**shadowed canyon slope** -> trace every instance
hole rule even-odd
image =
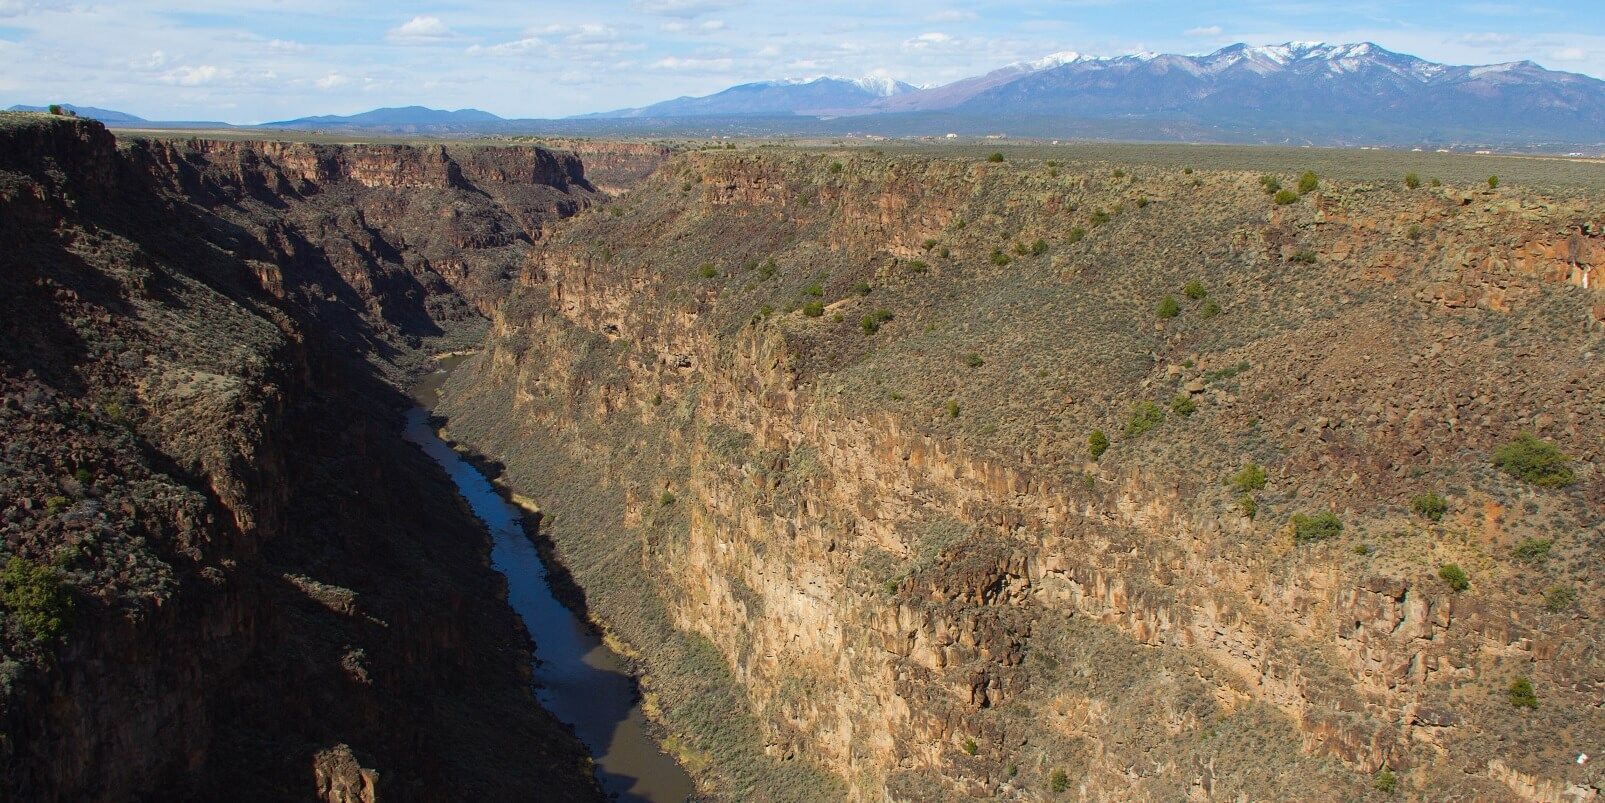
[[[1202,169],[763,150],[683,153],[615,205],[583,212],[532,249],[515,290],[498,309],[484,349],[448,382],[443,405],[454,438],[505,465],[508,481],[546,506],[544,530],[602,622],[638,652],[682,759],[727,799],[1366,799],[1387,786],[1437,799],[1592,800],[1602,777],[1574,757],[1602,748],[1599,579],[1605,522],[1605,384],[1604,209],[1580,197],[1531,189],[1319,181]],[[1111,442],[1097,457],[1088,446],[1094,430]]]
[[[513,799],[539,787],[548,800],[599,798],[583,749],[530,694],[527,641],[487,560],[489,541],[438,467],[397,436],[404,397],[382,378],[401,375],[423,346],[476,337],[478,316],[545,226],[592,201],[575,157],[531,147],[493,149],[135,141],[118,143],[97,123],[10,114],[0,118],[0,424],[5,433],[0,492],[7,616],[0,656],[0,798],[22,800],[159,799]]]

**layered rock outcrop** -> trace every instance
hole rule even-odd
[[[1487,799],[1593,800],[1601,778],[1574,756],[1599,750],[1598,574],[1605,426],[1600,297],[1592,276],[1605,210],[1526,188],[1486,192],[1328,183],[1291,206],[1274,206],[1253,174],[1096,165],[778,152],[681,154],[636,190],[623,213],[586,213],[531,251],[518,288],[497,311],[486,349],[450,382],[443,406],[454,437],[506,465],[508,481],[543,504],[549,537],[598,618],[640,651],[665,721],[690,763],[730,797],[924,800],[967,796],[1030,799],[1359,799],[1388,779],[1415,794]],[[1528,429],[1569,455],[1573,482],[1555,490],[1496,469],[1494,452]],[[1449,563],[1470,572],[1470,588],[1458,592],[1438,574]],[[1518,678],[1540,690],[1537,709],[1512,704]],[[1441,494],[1447,510],[1423,515],[1414,498]],[[762,756],[744,749],[729,732],[761,734]],[[1114,441],[1107,454],[1088,455],[1092,430]],[[1333,513],[1339,529],[1307,529],[1318,512]]]

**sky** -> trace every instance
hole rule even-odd
[[[1479,64],[1531,59],[1549,68],[1605,77],[1605,19],[1598,0],[1400,1],[1039,0],[1034,2],[942,2],[938,0],[524,0],[487,0],[360,2],[353,0],[0,0],[0,106],[62,102],[121,110],[151,119],[252,123],[400,105],[482,109],[507,117],[554,117],[642,105],[678,96],[707,94],[749,80],[885,74],[918,85],[939,84],[1064,50],[1108,57],[1133,52],[1206,53],[1228,43],[1270,44],[1287,41],[1374,42],[1386,48],[1445,63]]]

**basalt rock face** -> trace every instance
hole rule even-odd
[[[1605,516],[1605,320],[1599,288],[1605,209],[1527,189],[1484,190],[1325,183],[1291,204],[1275,205],[1255,174],[775,151],[678,155],[632,193],[623,212],[587,211],[532,250],[517,289],[499,307],[485,348],[448,382],[443,405],[453,437],[506,465],[506,479],[545,507],[544,532],[585,593],[590,612],[638,652],[673,742],[711,788],[732,799],[1264,799],[1382,799],[1385,784],[1434,799],[1594,800],[1604,780],[1578,753],[1598,754],[1604,726],[1599,584]],[[1495,467],[1495,452],[1525,430],[1567,455],[1571,483],[1534,484]],[[1470,575],[1458,592],[1439,573],[1449,563]],[[1087,446],[1095,429],[1113,442],[1096,460]],[[1523,678],[1536,690],[1536,709],[1510,688]],[[1340,530],[1301,518],[1331,511]]]
[[[581,206],[587,193],[571,161],[543,151],[461,161],[430,151],[117,142],[97,123],[39,116],[0,117],[0,547],[6,565],[0,651],[0,798],[22,800],[233,799],[511,799],[540,788],[552,799],[597,799],[583,747],[535,703],[529,689],[527,641],[488,562],[488,540],[439,469],[398,437],[397,409],[406,402],[351,345],[383,341],[410,323],[384,315],[381,282],[348,317],[307,302],[310,266],[337,265],[347,279],[364,269],[312,252],[350,242],[351,229],[334,227],[318,242],[304,204],[336,193],[341,182],[398,182],[449,192],[453,181],[537,181]],[[274,206],[299,222],[253,228],[253,209]],[[371,215],[386,202],[353,194],[358,215]],[[359,286],[330,281],[319,286],[336,297]],[[381,274],[395,268],[378,258],[363,264]]]
[[[539,139],[537,144],[562,150],[575,154],[584,165],[586,177],[597,189],[615,196],[622,195],[644,182],[665,161],[674,153],[674,148],[663,144],[584,139]]]
[[[174,194],[230,226],[231,250],[251,264],[271,293],[300,307],[315,310],[331,332],[371,331],[370,339],[351,343],[353,350],[386,359],[417,347],[423,340],[450,335],[467,344],[479,330],[470,324],[488,315],[509,284],[525,253],[555,222],[589,205],[596,195],[575,155],[531,146],[482,147],[433,145],[327,145],[249,141],[137,140],[125,145],[126,159]]]

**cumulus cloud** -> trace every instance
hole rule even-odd
[[[1223,31],[1222,27],[1218,25],[1211,25],[1191,28],[1184,31],[1184,35],[1190,37],[1216,37],[1221,35]]]
[[[431,16],[415,16],[407,22],[388,31],[386,39],[399,44],[438,44],[452,39],[457,36],[440,18]]]
[[[689,18],[716,11],[733,8],[744,4],[745,0],[634,0],[632,7],[643,13],[665,16]]]
[[[954,36],[941,32],[926,32],[918,35],[903,42],[903,49],[908,50],[922,50],[952,44],[955,40]]]

